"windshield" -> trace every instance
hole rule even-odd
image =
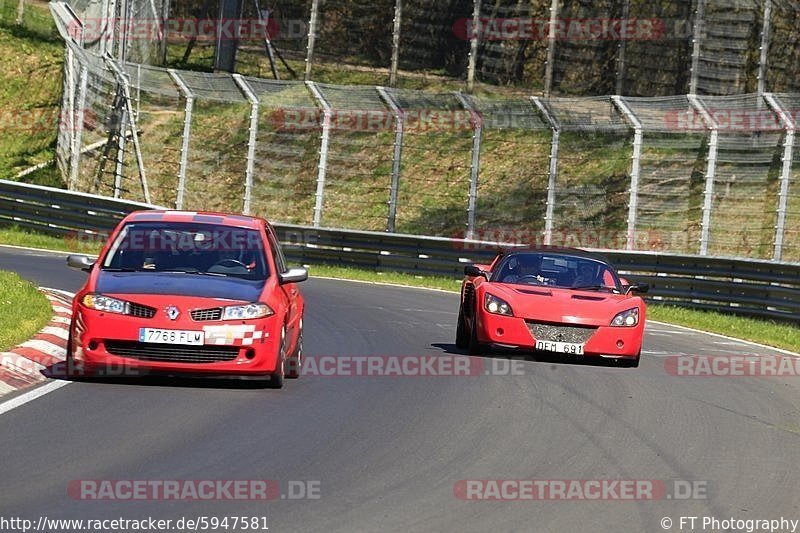
[[[493,272],[491,281],[505,283],[587,290],[603,290],[620,292],[621,288],[618,276],[610,265],[600,260],[584,257],[565,254],[541,253],[513,253],[502,259]]]
[[[265,257],[263,240],[258,230],[208,224],[162,222],[129,223],[122,229],[102,262],[102,270],[124,272],[168,272],[192,275],[228,276],[254,280],[268,278],[269,271]]]

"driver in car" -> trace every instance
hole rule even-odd
[[[539,275],[539,265],[533,262],[527,261],[520,261],[510,274],[504,276],[503,281],[505,283],[529,283],[533,282],[544,283],[545,278]]]
[[[578,274],[573,284],[574,287],[588,287],[600,285],[594,272],[594,267],[588,263],[583,263],[579,265]]]

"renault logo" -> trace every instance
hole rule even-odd
[[[174,306],[170,306],[165,309],[167,315],[169,319],[174,321],[175,320],[179,317],[180,313],[179,309]]]

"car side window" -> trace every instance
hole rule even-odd
[[[274,262],[279,273],[283,273],[287,271],[285,258],[279,243],[271,227],[266,226],[266,231],[268,238],[271,252]]]

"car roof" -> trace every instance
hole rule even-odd
[[[215,212],[177,211],[173,210],[148,210],[134,212],[125,217],[124,222],[166,222],[211,224],[250,229],[258,229],[262,223],[267,223],[264,219],[245,215],[221,213]]]

